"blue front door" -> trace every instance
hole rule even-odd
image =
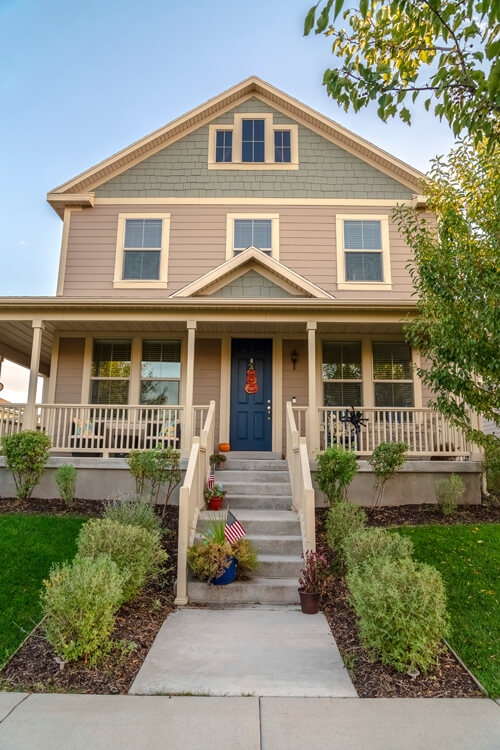
[[[231,450],[250,451],[272,451],[272,339],[233,339],[232,344],[230,434]]]

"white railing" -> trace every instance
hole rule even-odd
[[[192,435],[201,435],[201,430],[203,429],[209,409],[209,405],[202,405],[200,406],[193,406],[192,433]]]
[[[23,421],[25,405],[23,404],[0,404],[0,436],[14,434],[22,431],[23,427]]]
[[[200,510],[204,505],[204,491],[210,470],[209,456],[214,452],[215,403],[211,400],[200,436],[194,436],[189,457],[184,483],[180,490],[179,506],[178,550],[177,573],[177,587],[175,603],[179,605],[188,604],[187,589],[187,550],[193,543]]]
[[[310,470],[306,438],[301,436],[297,427],[291,402],[286,403],[286,453],[288,462],[292,492],[292,506],[299,514],[303,549],[304,553],[309,550],[315,551],[316,547],[315,534],[315,499]]]
[[[307,422],[308,406],[298,406],[292,404],[293,415],[294,415],[296,426],[300,437],[307,437],[306,431],[307,427]]]
[[[36,407],[38,414],[38,428],[50,436],[52,441],[52,451],[69,451],[76,453],[101,453],[106,456],[111,453],[121,453],[136,449],[145,449],[170,446],[178,449],[180,445],[182,426],[183,406],[96,405],[44,404]]]
[[[461,430],[449,424],[445,417],[437,411],[429,408],[358,408],[366,422],[357,432],[350,422],[343,421],[347,413],[346,408],[330,407],[319,407],[320,451],[333,445],[353,450],[359,455],[370,455],[381,442],[405,442],[409,445],[408,455],[412,457],[427,456],[450,457],[467,457],[471,455],[472,447]]]

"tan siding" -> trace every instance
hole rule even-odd
[[[195,405],[208,405],[211,400],[216,401],[215,424],[215,445],[218,446],[219,438],[220,396],[221,370],[221,339],[198,339],[196,342],[195,355],[194,378],[194,388],[193,399]]]
[[[83,369],[85,342],[84,338],[60,338],[55,395],[55,403],[64,403],[79,404],[81,400],[82,377]]]
[[[422,405],[424,408],[427,407],[429,401],[435,402],[435,396],[429,387],[422,381]],[[421,365],[422,369],[429,370],[431,365],[430,361],[421,356],[420,367]]]
[[[160,205],[115,205],[98,206],[73,213],[70,226],[64,290],[64,295],[126,297],[133,299],[166,297],[225,261],[226,213],[280,213],[280,262],[341,299],[361,299],[375,296],[379,299],[396,298],[410,298],[412,287],[406,266],[410,253],[391,218],[391,209],[378,207],[302,206],[171,205],[167,203]],[[361,213],[368,214],[388,214],[389,220],[392,282],[392,292],[338,291],[336,281],[336,214]],[[113,282],[118,214],[125,213],[171,213],[171,223],[167,289],[113,289]]]
[[[283,373],[282,377],[283,419],[283,451],[286,452],[286,410],[285,406],[287,401],[291,401],[294,395],[296,398],[296,402],[298,406],[304,406],[308,405],[308,375],[307,371],[308,363],[307,340],[285,340],[283,342]],[[290,357],[293,350],[297,351],[297,359],[295,371]]]

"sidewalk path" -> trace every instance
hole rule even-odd
[[[429,748],[452,748],[456,750],[497,750],[500,746],[500,708],[488,699],[403,699],[247,698],[116,696],[0,693],[0,750],[304,750],[425,750]]]
[[[357,695],[324,615],[305,615],[295,606],[258,606],[244,608],[207,609],[183,608],[169,615],[158,634],[130,690],[131,694],[146,695],[178,693],[219,696],[250,696],[353,697]]]

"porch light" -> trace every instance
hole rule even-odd
[[[294,349],[291,354],[291,360],[293,368],[294,371],[296,368],[296,364],[298,360],[298,355],[295,349]]]

